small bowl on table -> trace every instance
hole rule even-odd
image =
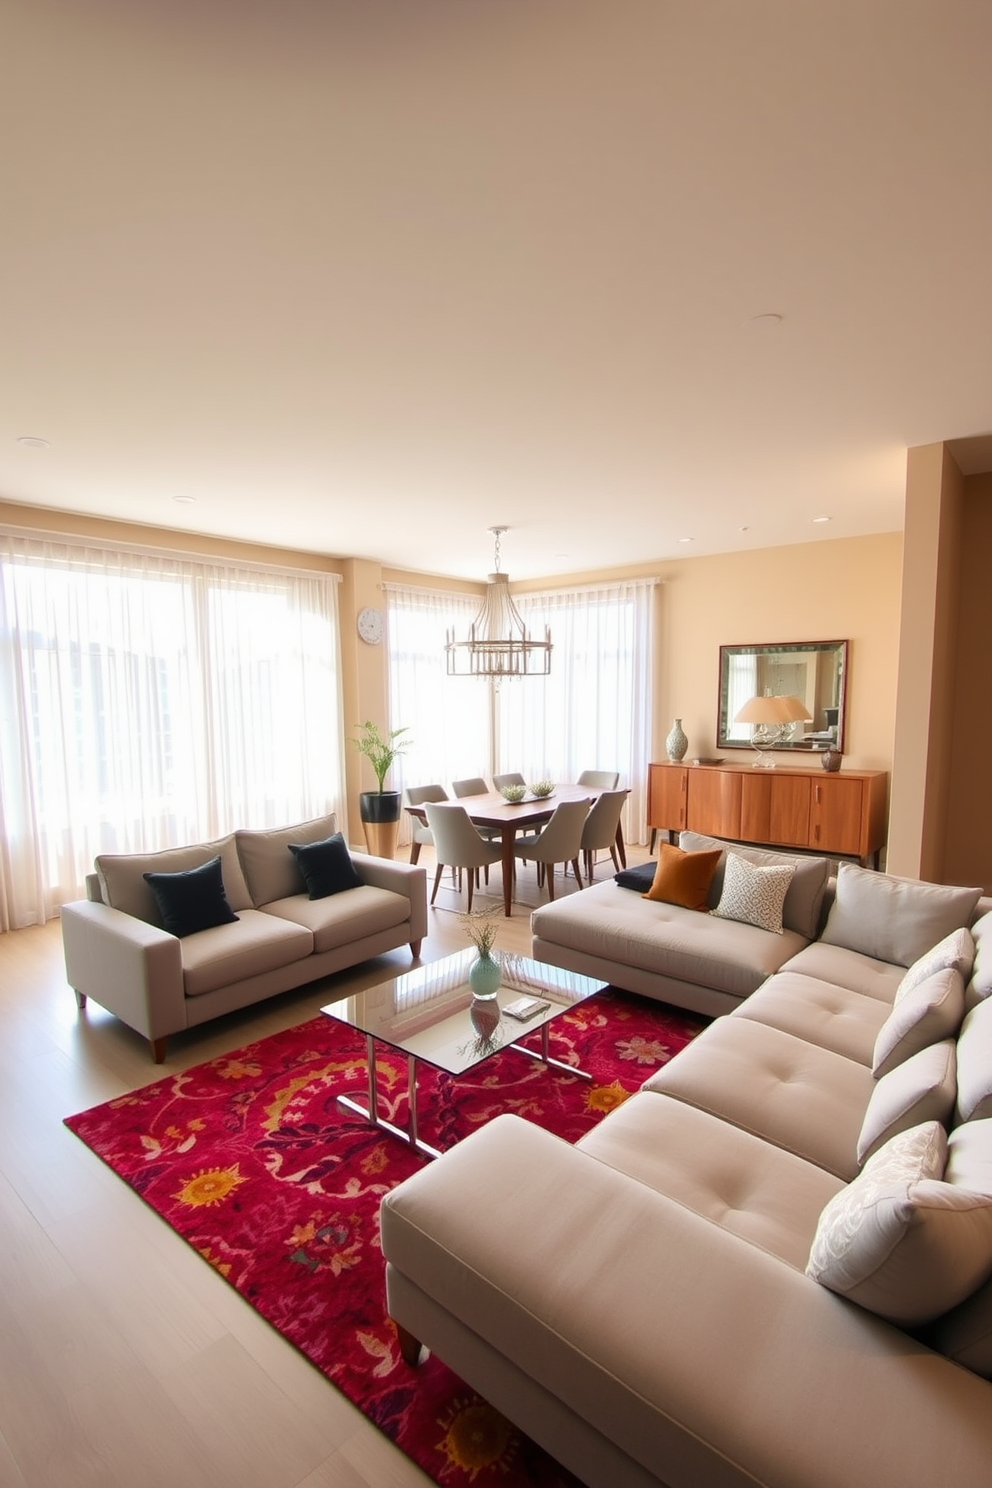
[[[555,782],[545,779],[536,782],[530,786],[531,794],[538,799],[547,797],[551,795],[555,788]]]
[[[526,794],[526,786],[517,784],[512,784],[499,787],[500,793],[509,803],[514,804],[521,802]]]

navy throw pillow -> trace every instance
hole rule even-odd
[[[614,875],[615,882],[623,887],[643,893],[652,887],[657,869],[657,863],[654,859],[642,864],[624,869]]]
[[[216,856],[197,868],[175,873],[145,872],[143,876],[154,897],[166,930],[180,938],[212,927],[237,921],[239,917],[231,909],[224,889],[220,856]]]
[[[296,845],[290,844],[289,849],[294,856],[304,879],[311,900],[327,897],[361,885],[363,881],[355,869],[342,834],[338,832],[326,839],[310,844]]]

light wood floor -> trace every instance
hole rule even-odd
[[[401,1488],[430,1481],[62,1125],[63,1117],[308,1019],[327,1001],[381,980],[388,967],[409,965],[409,951],[400,951],[170,1040],[166,1066],[153,1066],[146,1042],[91,1002],[81,1014],[65,979],[58,921],[0,936],[0,1488]],[[447,877],[431,919],[423,957],[433,960],[467,943],[456,913],[460,902]],[[528,868],[520,878],[513,918],[502,921],[498,943],[508,950],[529,951],[529,909],[544,898]],[[597,866],[598,880],[613,872],[608,857]],[[573,880],[559,881],[559,892],[577,892]],[[630,861],[643,861],[647,852],[633,848]],[[491,887],[501,894],[498,868]]]

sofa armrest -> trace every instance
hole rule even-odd
[[[357,872],[367,884],[403,895],[409,900],[411,925],[410,942],[423,940],[427,933],[427,884],[426,871],[424,867],[352,851],[351,856]]]
[[[80,997],[91,998],[151,1041],[161,1039],[187,1027],[180,941],[168,932],[109,906],[84,900],[62,905],[61,924],[67,980]]]
[[[384,1197],[381,1231],[390,1300],[398,1305],[395,1321],[428,1344],[432,1320],[443,1337],[449,1315],[513,1365],[519,1379],[534,1381],[671,1488],[760,1482],[768,1488],[849,1488],[852,1483],[894,1484],[945,1481],[976,1488],[987,1483],[992,1450],[992,1388],[871,1314],[821,1288],[797,1269],[520,1118],[504,1114]],[[415,1289],[422,1300],[417,1316],[403,1317],[403,1297]],[[471,1379],[463,1359],[454,1364],[484,1394],[486,1378]]]

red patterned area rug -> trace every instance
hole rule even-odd
[[[337,1094],[365,1092],[364,1038],[323,1016],[67,1119],[65,1123],[256,1309],[439,1485],[481,1488],[571,1488],[576,1479],[484,1402],[440,1361],[431,1356],[414,1372],[401,1361],[394,1328],[386,1312],[378,1222],[380,1197],[425,1162],[399,1140],[374,1129],[336,1104]],[[551,1026],[552,1054],[591,1073],[590,1084],[508,1050],[457,1079],[421,1067],[417,1092],[421,1137],[445,1149],[500,1112],[512,1111],[574,1142],[701,1030],[703,1019],[612,990],[566,1013]],[[383,1050],[378,1060],[381,1114],[402,1126],[406,1118],[406,1065]]]

